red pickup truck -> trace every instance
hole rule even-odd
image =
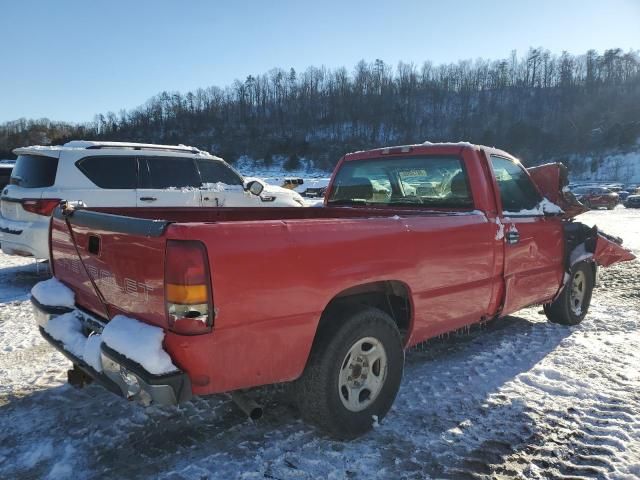
[[[573,326],[586,316],[596,278],[596,266],[635,258],[620,242],[569,218],[585,209],[568,193],[565,168],[555,163],[527,171],[513,156],[496,149],[461,143],[402,146],[349,154],[341,159],[328,186],[324,208],[134,208],[86,209],[63,203],[53,214],[50,233],[51,262],[54,278],[33,288],[32,301],[41,333],[84,373],[120,395],[147,403],[172,404],[200,395],[237,391],[262,385],[293,381],[302,416],[336,436],[346,438],[362,434],[387,413],[397,393],[402,378],[405,349],[442,333],[510,314],[530,305],[542,304],[549,320]]]

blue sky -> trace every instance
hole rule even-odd
[[[531,46],[541,46],[555,52],[582,53],[591,47],[599,51],[614,47],[640,49],[640,0],[485,1],[442,0],[288,1],[168,1],[164,0],[54,1],[15,0],[3,2],[0,89],[0,122],[23,117],[76,121],[90,121],[96,113],[135,107],[162,90],[183,91],[214,85],[226,86],[235,79],[266,72],[274,67],[304,69],[310,65],[331,67],[346,66],[350,71],[361,58],[371,62],[378,57],[395,66],[399,60],[420,64],[428,59],[440,64],[465,59],[506,57],[515,48],[521,55]]]

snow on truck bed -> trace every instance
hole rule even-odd
[[[69,362],[38,335],[31,313],[27,292],[41,277],[29,260],[0,255],[0,478],[148,478],[173,479],[212,478],[276,479],[503,478],[579,478],[634,479],[640,478],[640,278],[638,261],[602,268],[601,287],[595,292],[592,308],[584,323],[574,328],[551,324],[534,307],[481,328],[435,340],[407,353],[405,376],[395,406],[375,430],[359,440],[344,443],[332,441],[303,423],[287,404],[288,394],[284,388],[270,388],[254,393],[267,407],[264,419],[256,423],[249,422],[225,397],[198,398],[179,407],[143,409],[94,385],[78,391],[65,384]],[[606,232],[623,237],[627,246],[640,253],[640,210],[592,211],[578,218],[586,224],[596,223]]]

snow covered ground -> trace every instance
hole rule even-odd
[[[65,478],[258,479],[535,478],[640,478],[640,269],[637,261],[602,270],[601,286],[594,295],[591,311],[582,325],[570,328],[548,323],[535,307],[468,332],[438,339],[408,353],[404,382],[393,409],[379,427],[361,439],[346,443],[332,441],[300,421],[294,409],[289,406],[287,388],[267,388],[253,394],[268,407],[264,418],[255,424],[245,418],[226,397],[200,398],[176,408],[144,408],[125,401],[94,385],[79,391],[65,384],[69,362],[46,343],[36,331],[28,299],[29,288],[47,276],[30,261],[0,254],[0,478]],[[640,210],[591,211],[580,218],[624,239],[640,255]]]

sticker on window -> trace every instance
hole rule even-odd
[[[401,180],[403,180],[414,177],[426,177],[427,173],[425,169],[413,169],[411,170],[399,170],[398,174]]]

